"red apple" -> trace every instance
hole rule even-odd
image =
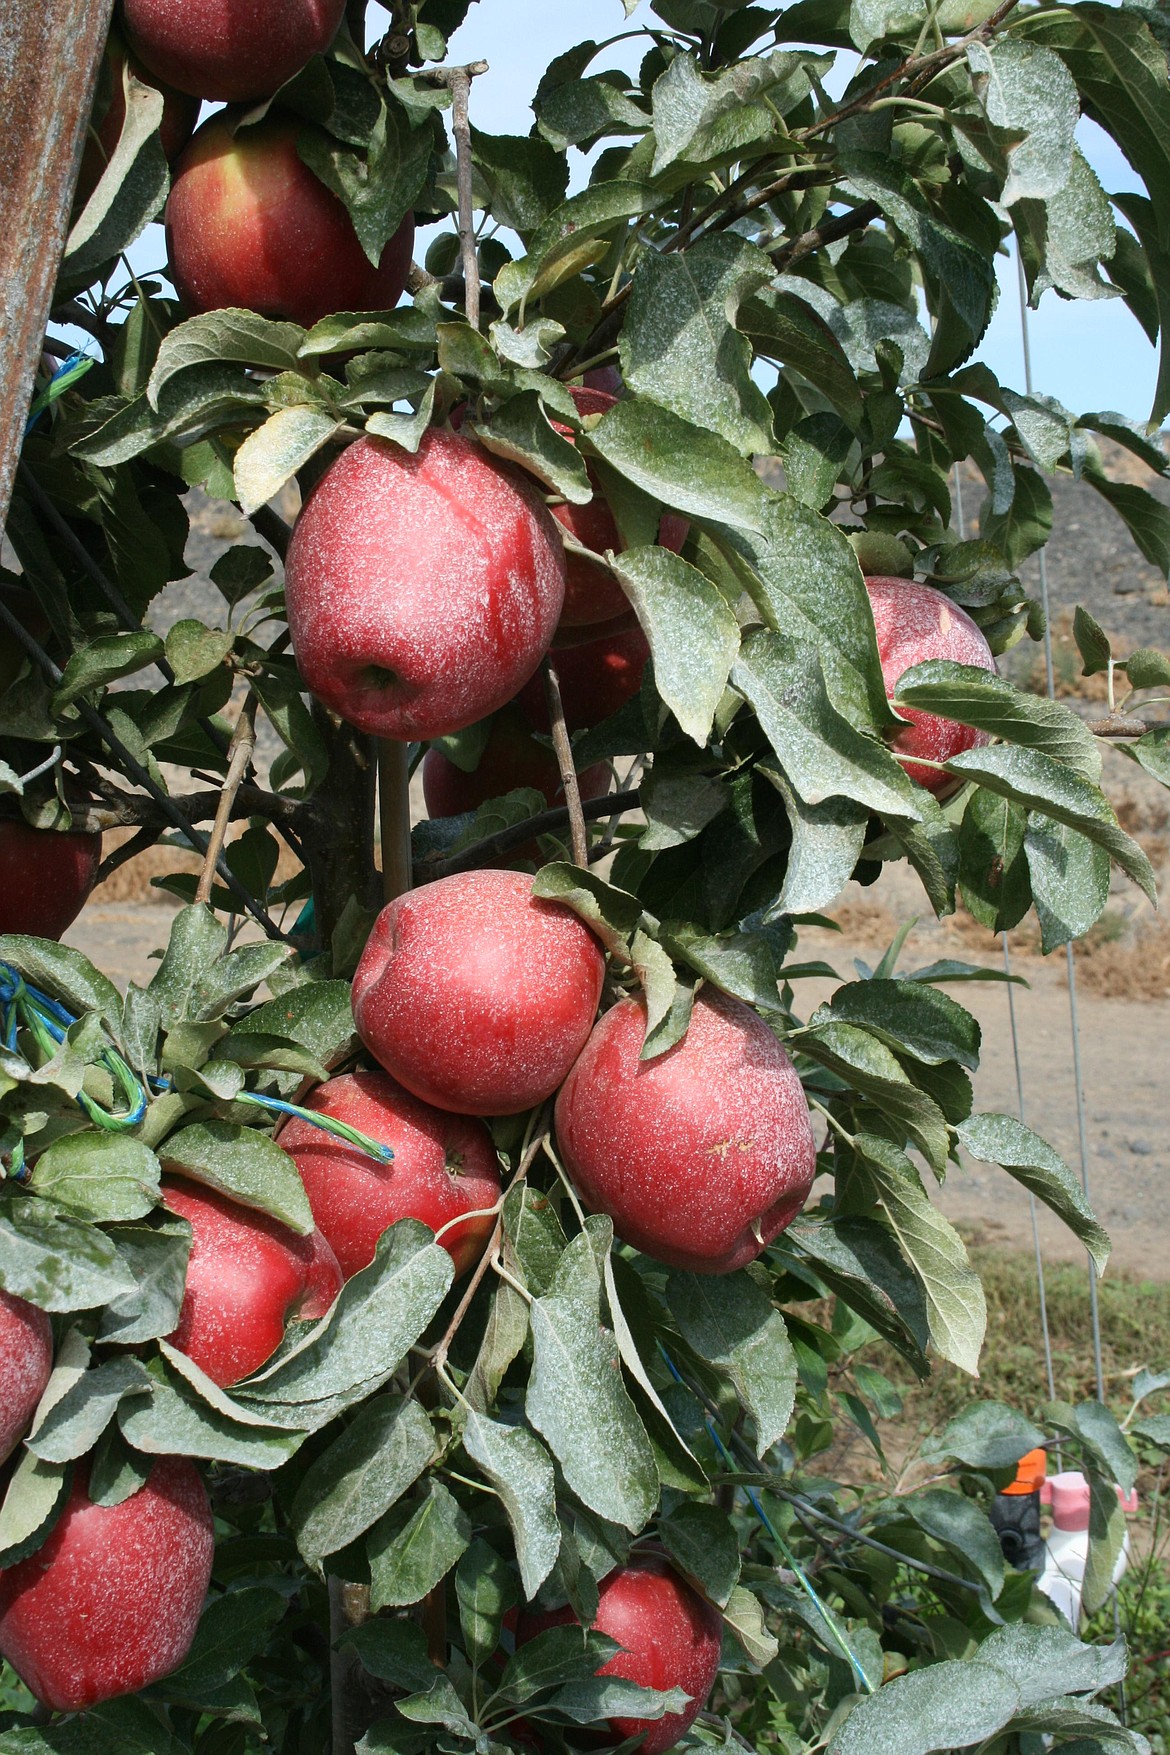
[[[197,1364],[216,1384],[227,1387],[254,1373],[280,1345],[288,1319],[315,1320],[326,1314],[342,1285],[343,1276],[334,1253],[318,1230],[304,1237],[268,1215],[242,1206],[213,1190],[184,1181],[163,1180],[164,1206],[191,1224],[192,1238],[184,1298],[177,1327],[168,1340]]]
[[[699,993],[686,1037],[660,1057],[639,1061],[647,1022],[643,1001],[626,997],[599,1021],[561,1090],[556,1107],[556,1134],[564,1161],[587,1205],[611,1216],[619,1236],[643,1252],[670,1265],[701,1273],[725,1273],[746,1265],[797,1215],[809,1194],[816,1170],[816,1151],[803,1089],[787,1053],[760,1018],[740,1001],[708,986]]]
[[[242,307],[309,327],[333,312],[385,310],[395,306],[404,288],[413,246],[413,216],[408,216],[386,246],[376,268],[368,260],[343,204],[297,156],[298,123],[271,120],[233,132],[232,118],[218,113],[202,126],[180,158],[165,211],[171,276],[184,306],[191,315],[227,307]]]
[[[487,1211],[497,1202],[501,1189],[497,1156],[486,1128],[481,1121],[435,1109],[414,1097],[383,1072],[361,1071],[329,1080],[309,1097],[307,1107],[345,1122],[394,1151],[393,1162],[379,1163],[343,1140],[294,1117],[280,1133],[280,1144],[294,1158],[313,1209],[314,1217],[347,1278],[372,1262],[381,1232],[402,1218],[416,1218],[437,1232],[465,1213]],[[489,1215],[455,1226],[441,1239],[454,1261],[457,1277],[478,1262],[495,1222]]]
[[[564,629],[615,622],[622,626],[631,626],[635,615],[620,585],[608,569],[577,554],[566,554],[566,591],[560,626]],[[611,509],[602,494],[595,473],[588,470],[595,497],[585,505],[561,504],[552,507],[553,516],[579,543],[601,555],[607,551],[620,552],[625,546]],[[580,415],[602,414],[614,406],[618,398],[604,389],[572,387],[570,393]],[[675,552],[681,550],[689,530],[689,521],[668,512],[661,519],[658,537],[660,545]],[[555,430],[572,439],[572,430],[554,421]]]
[[[702,1709],[716,1679],[721,1655],[723,1621],[717,1609],[700,1596],[662,1556],[647,1554],[636,1557],[601,1580],[598,1613],[592,1629],[606,1635],[625,1648],[598,1669],[598,1676],[614,1675],[661,1692],[677,1687],[690,1696],[690,1703],[682,1713],[670,1713],[659,1719],[618,1718],[609,1721],[613,1745],[644,1733],[642,1755],[662,1755],[683,1736]],[[520,1647],[549,1627],[576,1624],[576,1615],[567,1607],[555,1611],[522,1615],[516,1642]]]
[[[124,125],[126,110],[123,76],[128,57],[125,46],[116,33],[111,30],[106,49],[106,77],[109,82],[108,99],[100,117],[95,109],[86,139],[74,203],[79,209],[88,201],[116,148]],[[160,142],[168,161],[172,163],[190,138],[196,126],[200,106],[197,98],[167,86],[155,78],[133,57],[129,57],[130,70],[140,82],[157,88],[165,100],[159,131]]]
[[[197,1470],[185,1458],[169,1457],[156,1460],[146,1483],[117,1507],[96,1506],[87,1496],[88,1468],[79,1464],[67,1505],[44,1545],[30,1557],[0,1574],[0,1651],[43,1704],[57,1711],[80,1712],[112,1697],[135,1692],[168,1674],[184,1660],[193,1641],[210,1578],[214,1545],[213,1520],[205,1489]]]
[[[50,1320],[45,1312],[21,1298],[0,1290],[0,1464],[7,1459],[23,1435],[47,1385],[52,1368],[53,1346]]]
[[[601,992],[605,961],[598,941],[575,913],[564,905],[532,897],[532,878],[519,873],[478,869],[439,880],[393,900],[379,915],[353,978],[353,1011],[358,1030],[369,1051],[396,1079],[424,1101],[461,1113],[499,1115],[526,1111],[556,1091],[588,1037]]]
[[[594,368],[584,373],[581,381],[585,388],[606,393],[618,401],[624,394],[625,386],[619,367],[612,363],[601,367]]]
[[[286,563],[286,600],[296,656],[307,687],[322,701],[364,732],[402,740],[444,737],[502,706],[531,677],[550,642],[564,598],[563,546],[534,486],[467,436],[432,427],[414,456],[390,442],[365,437],[347,448],[317,483],[296,523]]]
[[[332,42],[345,12],[345,0],[123,0],[123,18],[133,49],[146,66],[162,80],[199,98],[235,102],[269,97]]]
[[[435,747],[427,752],[422,765],[423,795],[430,818],[439,818],[474,811],[487,800],[501,797],[516,788],[530,788],[542,793],[549,807],[565,803],[559,767],[553,751],[535,740],[518,708],[506,707],[496,715],[477,768],[467,773]],[[577,776],[582,798],[599,797],[607,791],[610,775],[607,763],[592,765]]]
[[[570,732],[596,725],[612,715],[639,691],[650,652],[649,644],[639,626],[555,651],[554,658],[567,726]],[[541,677],[534,677],[517,693],[517,702],[534,728],[547,733],[550,725]]]
[[[887,694],[892,699],[896,684],[907,670],[929,659],[944,659],[994,672],[995,662],[985,637],[970,616],[941,591],[904,577],[870,576],[864,579],[876,625],[878,650]],[[911,724],[891,737],[891,747],[905,755],[943,762],[966,750],[988,744],[988,734],[924,711],[898,705],[897,712]],[[955,777],[911,760],[903,764],[908,777],[941,798],[957,790],[962,783]]]
[[[0,933],[16,933],[58,940],[78,916],[95,885],[102,852],[101,833],[76,833],[35,829],[15,818],[0,819]]]

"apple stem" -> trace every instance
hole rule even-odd
[[[569,734],[567,729],[559,682],[551,657],[546,656],[542,665],[545,696],[549,714],[553,746],[559,765],[568,814],[572,860],[578,867],[587,868],[589,861],[589,843]]]
[[[232,734],[228,750],[228,767],[213,825],[208,841],[194,899],[196,905],[209,903],[216,868],[222,852],[236,797],[240,786],[252,762],[256,740],[256,717],[258,702],[254,689],[249,689]]]

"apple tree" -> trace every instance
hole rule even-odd
[[[1170,786],[1165,655],[1118,652],[1084,611],[1075,624],[1086,673],[1108,672],[1109,715],[1094,724],[1001,678],[994,660],[1044,629],[1021,570],[1051,532],[1053,472],[1087,480],[1149,561],[1170,569],[1170,514],[1158,496],[1109,471],[1118,446],[1165,478],[1166,352],[1146,424],[1003,385],[977,356],[997,299],[996,254],[1018,250],[1030,300],[1121,298],[1152,341],[1163,335],[1170,243],[1170,95],[1165,20],[1157,5],[966,0],[629,0],[549,68],[506,136],[475,126],[477,65],[446,63],[467,0],[403,0],[377,43],[364,4],[272,7],[268,31],[213,38],[206,6],[132,3],[109,44],[7,528],[0,719],[0,1654],[0,1751],[63,1755],[710,1748],[908,1755],[1147,1749],[1095,1696],[1124,1676],[1124,1647],[1085,1644],[1001,1551],[987,1511],[1025,1451],[1048,1441],[1091,1477],[1087,1610],[1107,1600],[1138,1458],[1167,1424],[1059,1402],[1039,1416],[976,1401],[886,1488],[836,1479],[830,1451],[846,1427],[873,1442],[898,1397],[871,1357],[879,1338],[923,1377],[939,1359],[976,1372],[987,1311],[961,1239],[929,1197],[962,1151],[1012,1176],[1059,1214],[1103,1270],[1109,1243],[1059,1154],[1015,1118],[975,1111],[980,1029],[953,991],[988,971],[954,961],[907,967],[903,937],[848,979],[800,947],[842,888],[905,860],[936,915],[964,906],[990,934],[1036,914],[1045,952],[1085,935],[1105,907],[1115,866],[1154,901],[1154,874],[1102,789],[1107,746]],[[159,842],[197,854],[154,974],[123,992],[61,936],[96,881]],[[204,609],[156,633],[155,600],[184,577],[192,490],[235,503],[252,530],[215,561]],[[1107,194],[1076,141],[1082,115],[1109,133],[1144,193]],[[954,502],[958,472],[985,485],[968,534]],[[187,142],[199,97],[239,100]],[[421,768],[429,812],[411,828],[410,777]],[[87,332],[83,357],[63,362],[62,325]]]

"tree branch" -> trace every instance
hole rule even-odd
[[[512,851],[537,835],[553,832],[569,824],[568,806],[556,806],[472,844],[468,847],[442,861],[420,861],[416,869],[416,880],[424,882],[474,868]],[[635,789],[582,802],[582,816],[586,823],[637,809],[640,804],[640,793]]]
[[[541,662],[545,696],[549,715],[554,751],[557,757],[567,809],[573,863],[580,867],[587,867],[589,862],[589,841],[569,734],[567,729],[557,673],[550,655]]]
[[[456,144],[458,207],[458,231],[463,271],[465,312],[468,323],[478,331],[480,320],[480,281],[473,215],[473,166],[468,109],[471,80],[488,70],[488,62],[477,61],[461,66],[425,70],[428,76],[446,86],[452,95],[452,130]]]
[[[249,690],[242,707],[228,749],[228,768],[194,897],[195,903],[206,903],[210,898],[215,870],[222,852],[235,801],[245,774],[251,764],[256,742],[255,724],[258,701],[254,690]]]
[[[864,229],[880,216],[880,210],[874,202],[867,201],[845,213],[832,216],[818,227],[801,234],[769,252],[779,271],[817,250],[856,231]]]

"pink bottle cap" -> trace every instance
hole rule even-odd
[[[1066,1471],[1048,1477],[1041,1489],[1041,1503],[1051,1508],[1052,1521],[1056,1528],[1069,1532],[1088,1530],[1090,1517],[1090,1489],[1085,1477],[1080,1471]],[[1121,1509],[1129,1516],[1137,1511],[1138,1501],[1136,1490],[1125,1492],[1118,1486],[1116,1490]]]

